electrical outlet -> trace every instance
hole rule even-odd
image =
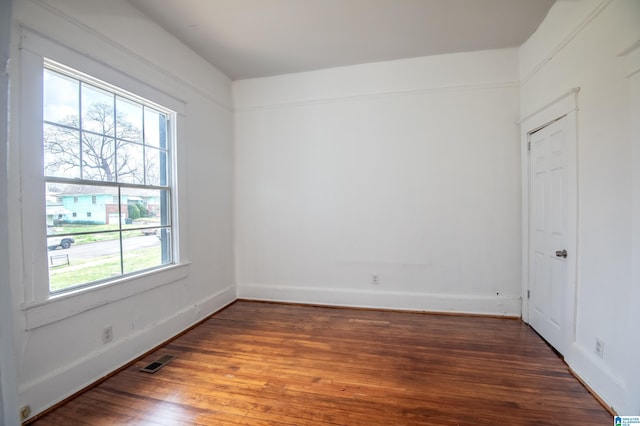
[[[595,354],[601,358],[603,358],[604,350],[604,343],[600,338],[596,338],[595,345]]]
[[[377,274],[373,274],[371,277],[371,281],[372,285],[379,285],[379,275]]]
[[[107,325],[109,326],[104,327],[102,331],[102,340],[103,344],[110,343],[113,339],[113,329],[111,325]]]

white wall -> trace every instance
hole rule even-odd
[[[20,117],[20,26],[32,29],[57,42],[111,66],[184,102],[186,128],[179,143],[186,144],[186,177],[188,192],[184,219],[188,228],[187,239],[191,263],[187,277],[173,283],[25,332],[25,312],[20,308],[23,302],[25,270],[30,267],[22,258],[22,241],[30,238],[29,231],[21,232],[20,169],[9,169],[8,216],[11,266],[10,283],[13,291],[12,308],[18,364],[19,405],[30,405],[33,413],[37,413],[141,354],[235,299],[233,256],[232,149],[233,123],[229,80],[223,75],[123,0],[104,1],[96,0],[23,0],[15,3],[12,40],[11,91],[11,117]],[[21,146],[20,134],[13,133],[9,143],[10,164],[20,164]],[[100,339],[102,327],[113,324],[114,341],[104,346]]]
[[[639,163],[632,164],[630,105],[629,97],[630,87],[624,53],[640,39],[640,3],[636,0],[587,0],[579,2],[562,0],[555,4],[538,30],[520,49],[521,115],[525,117],[574,87],[580,87],[578,102],[578,251],[575,340],[565,358],[570,366],[594,389],[621,414],[640,414],[640,395],[633,381],[638,379],[637,346],[638,324],[630,321],[639,301],[633,302],[632,296],[637,295],[638,277],[632,278],[632,169],[640,167]],[[604,340],[604,359],[597,358],[594,350],[596,337]]]
[[[239,297],[247,298],[402,309],[520,315],[520,179],[519,175],[517,49],[446,55],[362,65],[234,82],[236,161],[236,275]],[[372,274],[379,274],[379,285],[372,284]]]

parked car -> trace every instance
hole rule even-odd
[[[75,241],[73,237],[48,237],[47,244],[48,250],[56,250],[59,246],[63,249],[69,249]]]

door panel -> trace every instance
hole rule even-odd
[[[566,118],[562,118],[530,135],[530,198],[529,257],[530,324],[544,338],[562,354],[565,349],[567,328],[565,311],[567,307],[567,258],[557,256],[555,252],[567,249],[567,230],[568,224],[567,197]]]
[[[546,279],[545,276],[548,269],[547,264],[547,259],[545,254],[540,252],[534,252],[535,258],[534,276],[533,274],[534,279]],[[544,318],[546,311],[546,306],[544,302],[546,299],[542,297],[536,297],[537,293],[536,292],[531,300],[534,306],[535,313]],[[534,281],[532,288],[537,288]]]
[[[550,277],[551,282],[550,287],[550,303],[549,320],[558,328],[562,327],[562,319],[564,312],[564,298],[563,296],[565,288],[564,284],[566,275],[564,272],[566,263],[565,259],[559,258],[550,259],[551,266]]]

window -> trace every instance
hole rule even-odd
[[[186,104],[178,98],[182,92],[154,68],[141,63],[119,69],[91,58],[111,47],[96,39],[91,51],[70,49],[52,39],[21,27],[20,74],[20,201],[23,211],[21,249],[25,265],[23,279],[22,306],[27,331],[187,278],[190,270],[186,222],[177,220],[178,216],[187,218],[185,148]],[[92,120],[89,109],[96,98],[107,101],[114,114],[104,116],[105,123],[114,125],[113,129],[101,128],[99,120]],[[102,157],[112,171],[110,178],[91,161],[91,150],[103,145],[112,150]],[[68,253],[70,266],[50,266],[49,256]],[[136,220],[129,207],[141,214]],[[53,219],[60,213],[63,219]]]
[[[174,263],[171,240],[172,232],[172,150],[170,126],[175,113],[168,109],[91,77],[51,61],[45,61],[43,73],[43,148],[46,197],[59,197],[72,218],[47,227],[47,246],[61,248],[52,242],[66,238],[74,243],[67,249],[69,264],[49,268],[49,293],[54,294],[109,281]],[[78,219],[78,210],[85,212],[85,219]]]

